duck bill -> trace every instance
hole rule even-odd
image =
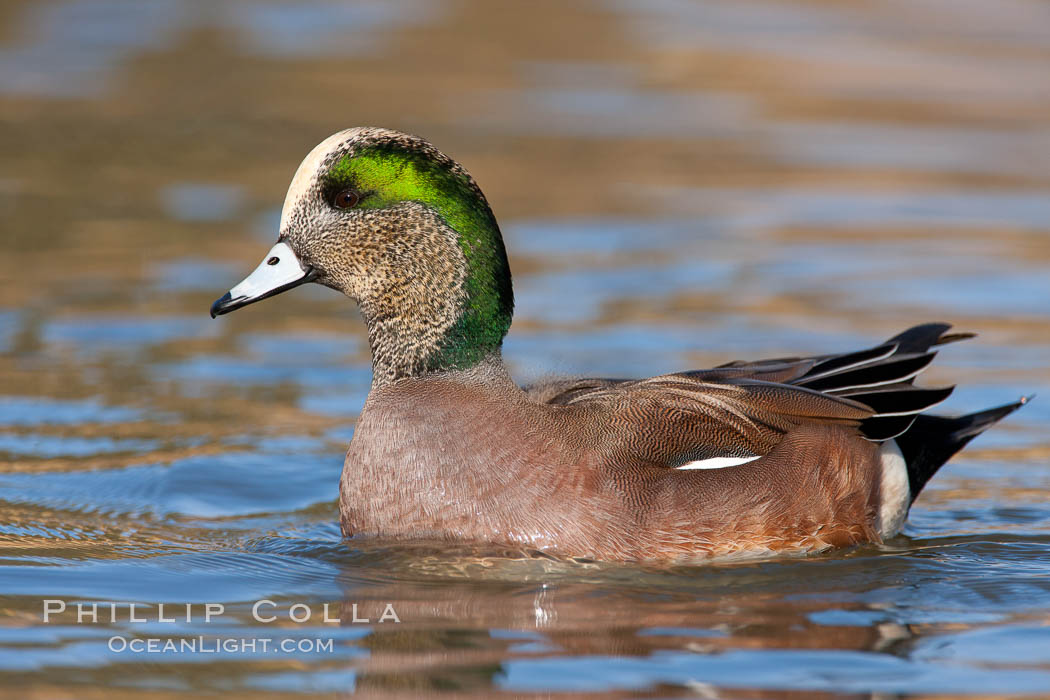
[[[210,312],[212,318],[227,313],[314,280],[317,275],[312,267],[304,266],[289,246],[285,243],[279,242],[269,252],[260,264],[250,275],[212,304]]]

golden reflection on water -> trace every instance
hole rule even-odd
[[[253,267],[274,238],[285,187],[300,159],[325,135],[350,125],[375,124],[420,133],[466,165],[482,186],[505,229],[519,302],[506,357],[523,377],[549,371],[656,372],[747,357],[839,350],[887,337],[915,322],[944,319],[982,336],[946,353],[927,381],[962,385],[950,408],[971,410],[1033,392],[1050,396],[1050,15],[1038,2],[830,2],[819,0],[664,2],[191,2],[7,1],[0,3],[0,208],[3,236],[0,295],[0,592],[8,625],[33,630],[41,596],[193,596],[241,602],[252,596],[395,602],[407,624],[344,641],[344,656],[129,666],[66,630],[42,642],[16,636],[0,653],[12,683],[0,696],[121,696],[118,680],[164,695],[213,688],[281,697],[288,688],[402,698],[451,692],[483,698],[497,689],[542,694],[520,674],[550,674],[553,689],[610,697],[669,696],[775,697],[904,688],[919,694],[1036,687],[986,649],[1030,642],[1021,632],[976,647],[973,635],[1046,626],[1045,559],[1050,531],[1047,411],[1041,398],[986,438],[930,485],[900,546],[810,560],[669,571],[494,558],[350,548],[339,541],[334,521],[338,464],[369,381],[365,330],[348,300],[320,290],[300,290],[215,322],[206,316],[210,302]],[[866,656],[737,658],[732,652],[790,649],[871,652]],[[823,663],[859,663],[869,683],[820,676]],[[781,668],[784,682],[732,672],[735,664]],[[969,654],[956,671],[929,649],[939,642]],[[1050,675],[1050,657],[1034,655],[1020,669]],[[998,588],[975,570],[1016,576]],[[157,568],[105,569],[138,558]],[[586,660],[557,668],[518,662]]]

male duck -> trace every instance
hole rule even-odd
[[[337,289],[358,302],[368,327],[374,380],[346,456],[340,491],[341,527],[345,535],[440,539],[524,546],[566,555],[608,560],[641,560],[809,551],[884,540],[898,533],[917,494],[942,463],[983,430],[1022,405],[1023,401],[956,418],[920,414],[947,397],[952,388],[917,388],[911,382],[934,358],[933,348],[971,335],[948,333],[948,324],[919,325],[873,348],[848,354],[743,362],[638,380],[573,378],[520,389],[505,369],[499,352],[513,313],[511,278],[500,230],[483,194],[466,170],[421,138],[379,128],[354,128],[335,134],[316,146],[297,169],[284,202],[278,241],[257,269],[210,308],[213,318],[309,281]]]

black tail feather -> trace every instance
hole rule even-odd
[[[810,389],[832,396],[853,400],[869,407],[874,414],[860,422],[861,435],[874,442],[897,441],[907,465],[912,501],[941,466],[978,434],[1028,401],[1029,396],[1014,403],[967,415],[955,417],[932,416],[921,413],[944,400],[952,393],[953,387],[927,388],[914,386],[915,379],[933,360],[941,346],[974,337],[972,332],[949,332],[952,325],[945,323],[927,323],[912,327],[876,346],[860,351],[803,358],[784,358],[756,363],[728,363],[715,370],[741,370],[753,377],[760,371],[770,372],[764,378]]]
[[[896,438],[912,427],[917,416],[916,414],[881,417],[877,416],[866,420],[861,423],[862,434],[870,441],[879,442]]]
[[[895,439],[907,464],[912,502],[938,469],[971,440],[992,425],[1028,402],[1033,397],[1024,397],[1015,402],[976,413],[955,417],[948,417],[928,415],[918,415],[910,428]]]

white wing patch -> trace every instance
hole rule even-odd
[[[741,458],[733,457],[721,457],[692,461],[676,468],[678,470],[713,469],[718,469],[736,466],[747,463],[760,458],[759,456]]]

